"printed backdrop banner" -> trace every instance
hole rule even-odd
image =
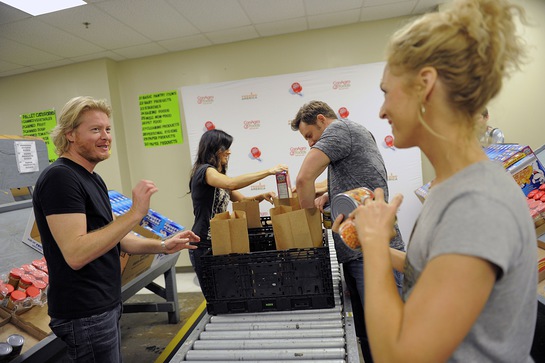
[[[208,129],[215,128],[223,130],[234,137],[229,164],[228,175],[234,176],[270,168],[279,163],[288,164],[292,184],[310,147],[299,132],[291,130],[290,123],[302,105],[312,100],[320,100],[326,102],[336,111],[339,118],[346,118],[362,124],[373,133],[386,164],[390,197],[400,193],[404,195],[404,200],[399,212],[398,219],[405,242],[408,238],[421,207],[421,203],[413,192],[422,185],[420,149],[397,149],[393,147],[391,128],[386,121],[379,118],[379,110],[384,98],[379,87],[383,69],[385,64],[381,62],[340,68],[256,78],[228,82],[182,87],[181,91],[192,161],[195,157],[201,135]],[[268,191],[276,191],[275,176],[271,176],[240,190],[245,196],[252,196]],[[260,205],[261,215],[269,215],[270,204],[264,201]],[[321,181],[328,176],[325,171],[317,180]]]

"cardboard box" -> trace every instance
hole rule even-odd
[[[43,254],[43,250],[42,246],[41,239],[37,226],[35,222],[35,217],[33,211],[29,217],[22,240],[23,243],[29,246],[35,250]]]
[[[513,177],[526,196],[529,192],[540,187],[540,186],[545,180],[545,168],[533,152],[513,164],[506,169]]]
[[[156,257],[156,255],[132,255],[122,252],[120,257],[122,276],[122,284],[125,284],[143,272],[150,268]],[[35,220],[34,213],[31,213],[23,236],[22,242],[39,252],[43,254],[43,249],[39,232]],[[141,226],[135,226],[133,232],[147,238],[161,239],[161,237],[155,233]]]
[[[120,261],[121,259],[122,285],[123,285],[130,281],[151,267],[155,259],[156,255],[152,254],[132,255],[121,251]],[[161,237],[149,230],[141,226],[135,226],[132,231],[144,237],[161,240]]]
[[[506,169],[513,164],[527,156],[533,153],[530,147],[525,145],[513,144],[492,144],[487,147],[484,150],[487,155],[489,159],[501,162]]]

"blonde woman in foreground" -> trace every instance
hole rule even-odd
[[[520,38],[516,34],[514,16],[519,15],[525,22],[523,9],[504,0],[460,0],[441,12],[426,14],[392,36],[387,49],[387,62],[380,87],[385,95],[379,116],[391,125],[397,148],[419,147],[432,163],[436,176],[413,231],[406,253],[389,248],[397,211],[403,196],[397,195],[387,205],[379,188],[375,193],[375,200],[368,200],[349,216],[355,220],[364,258],[365,296],[365,318],[374,362],[533,362],[530,353],[536,318],[536,235],[523,193],[512,177],[501,166],[489,160],[481,148],[475,133],[475,117],[500,91],[503,78],[521,65],[524,53]],[[391,271],[392,267],[404,272],[403,298],[399,296]],[[338,230],[341,216],[333,227]]]

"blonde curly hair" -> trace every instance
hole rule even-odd
[[[515,16],[519,16],[523,24],[527,24],[524,9],[505,0],[456,0],[440,12],[426,14],[396,32],[391,38],[386,51],[387,62],[391,72],[398,74],[402,72],[416,73],[421,67],[430,66],[437,70],[438,76],[447,88],[449,101],[454,107],[463,112],[471,119],[487,106],[490,100],[498,94],[502,86],[503,78],[511,75],[512,71],[520,69],[526,57],[525,45],[522,39],[516,34]]]

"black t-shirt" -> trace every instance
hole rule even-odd
[[[208,164],[204,164],[197,169],[191,179],[191,194],[193,205],[193,210],[195,218],[192,230],[200,239],[199,248],[207,248],[211,247],[210,237],[209,235],[210,221],[215,215],[226,211],[230,200],[229,194],[226,190],[208,185],[206,182],[206,173],[207,169],[214,166]]]
[[[49,283],[48,300],[49,315],[56,318],[73,319],[99,314],[109,310],[121,302],[120,244],[118,244],[108,252],[78,270],[73,270],[66,262],[51,232],[45,216],[57,214],[82,213],[86,214],[87,233],[101,228],[113,221],[111,206],[106,185],[98,174],[89,172],[80,165],[66,158],[59,158],[42,172],[36,183],[33,195],[34,212],[41,239],[50,277]]]

